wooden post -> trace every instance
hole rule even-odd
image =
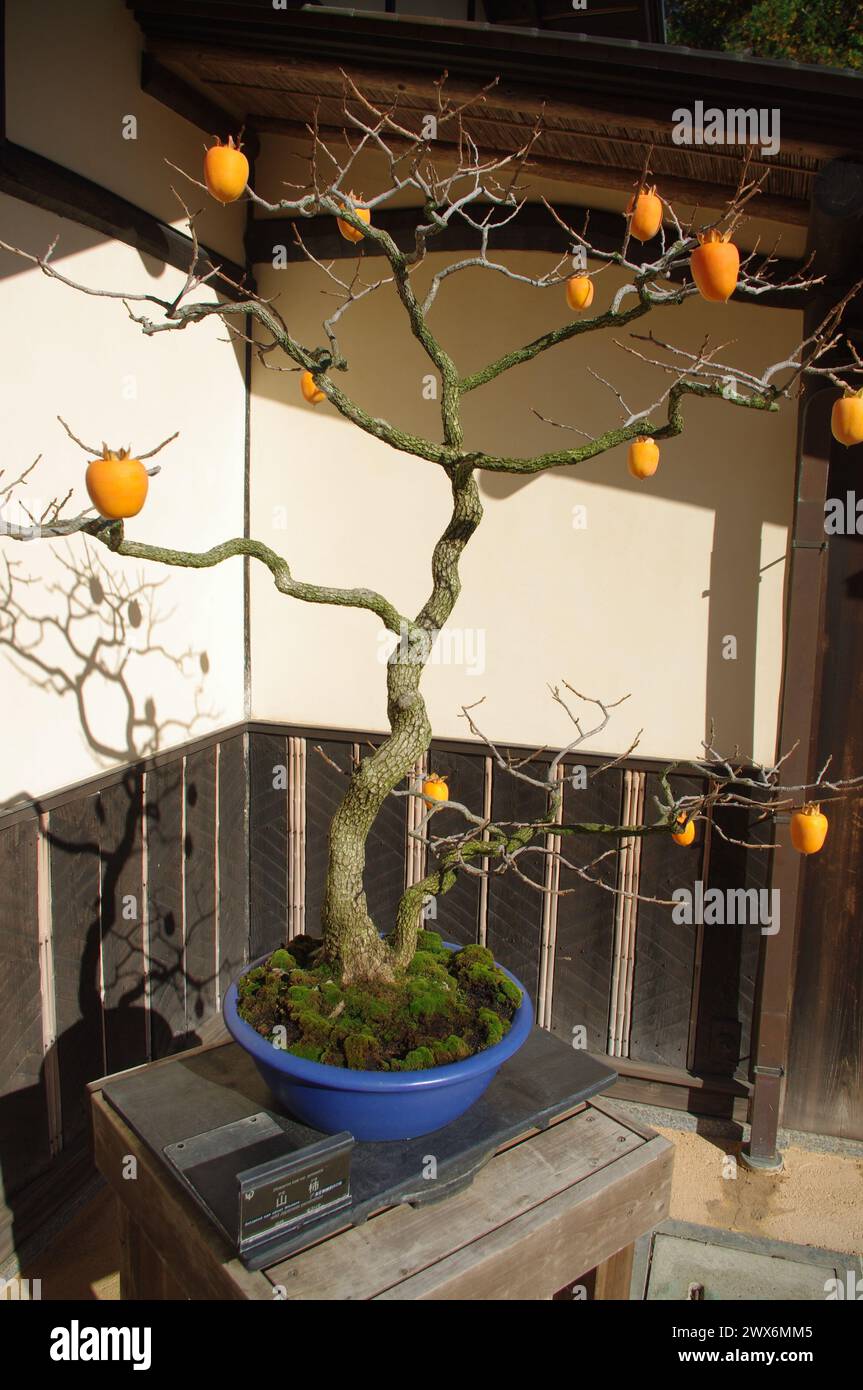
[[[813,751],[818,729],[818,701],[823,602],[827,568],[824,514],[831,446],[830,413],[838,391],[834,387],[806,391],[800,415],[794,513],[789,550],[789,576],[786,603],[786,641],[778,738],[779,754],[800,743],[783,767],[783,782],[801,785],[813,776]],[[756,1011],[750,1144],[741,1156],[746,1165],[774,1172],[783,1166],[776,1144],[787,1059],[802,867],[802,858],[785,848],[774,859],[772,886],[780,890],[781,930],[773,936],[763,936]],[[863,166],[847,160],[834,160],[820,172],[814,191],[809,233],[809,251],[814,254],[814,270],[827,278],[806,307],[804,333],[811,333],[860,272],[860,229],[863,218]],[[787,846],[787,815],[776,817],[780,832]]]

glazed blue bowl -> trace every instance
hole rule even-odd
[[[358,1141],[407,1140],[438,1130],[468,1110],[483,1094],[501,1066],[524,1044],[533,1026],[533,1010],[528,995],[516,977],[504,969],[504,973],[521,989],[523,998],[506,1036],[498,1043],[462,1061],[414,1072],[373,1072],[334,1067],[300,1058],[269,1043],[238,1015],[238,984],[232,983],[225,997],[224,1022],[235,1041],[248,1052],[280,1106],[294,1117],[322,1133],[351,1132]],[[269,952],[247,966],[243,974],[268,958]],[[452,943],[445,943],[450,950],[461,949]]]

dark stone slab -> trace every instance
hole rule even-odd
[[[354,1148],[351,1177],[353,1204],[350,1210],[325,1217],[312,1228],[286,1237],[244,1259],[250,1269],[260,1269],[331,1233],[362,1222],[370,1215],[405,1201],[413,1205],[447,1197],[468,1185],[477,1171],[504,1145],[547,1124],[612,1085],[618,1076],[612,1069],[535,1027],[524,1046],[501,1070],[483,1097],[463,1116],[438,1131],[413,1140],[394,1142],[358,1142]],[[274,1109],[272,1098],[249,1056],[233,1043],[105,1082],[103,1095],[174,1177],[164,1157],[164,1147],[262,1112],[273,1118],[284,1132],[284,1153],[291,1153],[319,1141],[325,1136]],[[248,1167],[247,1155],[240,1151],[236,1161],[236,1173]],[[430,1157],[436,1161],[436,1178],[427,1178]]]

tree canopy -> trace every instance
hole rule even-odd
[[[863,9],[856,0],[776,0],[715,0],[708,6],[701,0],[666,0],[668,43],[770,59],[789,59],[797,62],[858,70],[863,68]]]

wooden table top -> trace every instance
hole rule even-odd
[[[543,1299],[604,1262],[668,1217],[673,1145],[604,1100],[593,1099],[540,1131],[531,1131],[497,1152],[463,1192],[417,1207],[398,1205],[308,1247],[261,1272],[249,1272],[162,1161],[137,1136],[101,1093],[102,1081],[90,1086],[96,1163],[124,1207],[124,1220],[133,1222],[171,1277],[172,1296],[208,1299]],[[195,1054],[185,1053],[147,1065],[162,1068]]]

